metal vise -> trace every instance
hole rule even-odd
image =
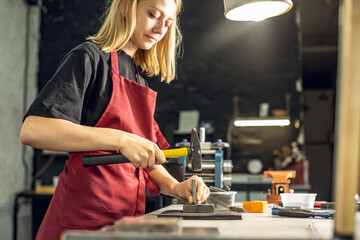
[[[290,193],[290,191],[289,186],[290,182],[289,178],[295,178],[296,176],[296,172],[294,171],[264,171],[264,177],[271,177],[272,179],[272,184],[271,193],[267,195],[267,201],[270,203],[279,203],[281,202],[281,198],[280,194],[283,193]]]
[[[224,153],[223,149],[229,147],[228,143],[224,142],[220,139],[213,143],[209,142],[205,142],[205,128],[200,128],[200,142],[202,158],[201,159],[201,168],[194,168],[194,163],[190,161],[190,159],[186,157],[178,157],[177,162],[183,165],[183,180],[184,180],[194,175],[196,175],[203,178],[204,182],[209,186],[211,185],[221,189],[224,186],[231,186],[232,181],[231,172],[232,174],[233,165],[231,160],[224,160]],[[175,147],[189,147],[192,141],[188,142],[186,139],[181,142],[175,144]]]

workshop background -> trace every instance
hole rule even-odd
[[[170,84],[160,83],[157,78],[149,79],[150,86],[159,93],[155,118],[172,147],[180,136],[177,131],[180,111],[193,110],[199,111],[199,125],[206,126],[208,141],[219,139],[234,141],[229,156],[238,157],[242,148],[231,135],[229,140],[229,125],[235,117],[259,117],[259,105],[265,102],[269,104],[269,116],[273,110],[281,109],[287,111],[292,122],[299,121],[301,126],[288,128],[287,142],[298,140],[309,162],[309,191],[317,193],[317,200],[332,200],[333,143],[335,95],[336,91],[338,0],[295,0],[293,9],[286,14],[260,22],[233,22],[224,18],[222,0],[206,0],[198,1],[184,0],[184,7],[181,17],[181,27],[184,39],[183,46],[183,57],[178,63],[178,78]],[[13,209],[16,193],[34,188],[34,176],[53,155],[24,146],[18,141],[23,115],[38,92],[50,78],[64,55],[88,36],[95,33],[100,25],[98,20],[105,7],[105,1],[76,0],[72,1],[58,0],[0,0],[0,110],[1,114],[0,123],[1,149],[0,164],[0,239],[12,239],[12,232],[14,216]],[[18,239],[30,239],[34,230],[31,223],[40,220],[33,219],[33,202],[29,199],[24,199],[18,211],[17,216]],[[46,185],[52,182],[52,176],[58,175],[62,169],[66,156],[59,154],[44,174],[38,176]],[[234,166],[234,172],[247,173],[246,165],[239,160],[232,158]],[[266,132],[261,133],[261,137],[270,139],[274,142],[281,142],[281,131],[266,137]],[[265,171],[273,162],[263,162]]]

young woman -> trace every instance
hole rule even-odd
[[[178,29],[178,17],[181,7],[181,0],[113,0],[101,29],[95,36],[89,37],[89,41],[78,46],[65,56],[55,74],[39,94],[26,114],[20,135],[22,143],[41,149],[69,152],[69,157],[60,176],[56,191],[38,232],[37,239],[59,239],[62,232],[69,229],[95,230],[125,216],[139,216],[145,213],[145,186],[153,194],[161,193],[175,197],[185,202],[193,203],[191,179],[197,179],[197,200],[202,203],[210,193],[201,178],[195,177],[179,183],[160,165],[167,160],[161,150],[169,146],[153,117],[155,109],[156,92],[148,88],[147,82],[140,75],[137,69],[138,65],[150,76],[159,75],[163,81],[169,82],[175,78],[175,60],[180,37]],[[83,155],[122,153],[131,163],[115,164],[84,168],[81,160]]]

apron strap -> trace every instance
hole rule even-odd
[[[139,84],[141,84],[139,71],[137,66],[136,65],[135,63],[135,67],[137,71],[137,79]]]
[[[119,73],[118,62],[118,58],[116,50],[115,52],[111,52],[111,76],[114,77],[118,75]]]
[[[116,75],[119,75],[119,69],[118,60],[118,56],[116,51],[112,51],[114,52],[111,52],[111,76],[114,77],[114,73]],[[134,63],[137,73],[137,79],[135,79],[135,83],[136,82],[140,84],[141,84],[139,71],[138,68],[135,63]]]
[[[157,144],[159,145],[160,149],[165,150],[163,149],[167,149],[170,146],[166,139],[161,132],[159,127],[156,121],[155,120],[154,118],[153,120],[153,125],[156,137]]]
[[[153,179],[150,174],[150,171],[146,168],[144,169],[143,170],[144,176],[146,187],[149,191],[150,195],[153,196],[160,194],[160,191],[157,185]]]

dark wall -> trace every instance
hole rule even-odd
[[[233,116],[233,99],[234,95],[239,95],[239,112],[241,116],[258,116],[260,102],[269,102],[271,110],[280,108],[285,110],[285,94],[290,93],[293,97],[292,101],[295,115],[298,115],[298,94],[295,90],[295,82],[301,75],[298,41],[298,28],[295,22],[295,9],[285,15],[259,22],[236,22],[227,20],[224,16],[222,1],[216,0],[196,1],[184,0],[184,9],[181,16],[181,23],[184,40],[184,53],[183,58],[178,65],[178,79],[169,85],[151,82],[151,86],[159,92],[156,116],[161,127],[165,128],[168,138],[171,134],[171,130],[177,128],[178,112],[182,110],[189,110],[196,109],[200,111],[200,121],[212,121],[215,126],[215,138],[225,139],[228,123]]]
[[[173,130],[177,129],[179,110],[200,110],[200,121],[211,122],[215,128],[215,138],[221,138],[226,139],[227,126],[233,115],[233,98],[236,94],[239,98],[238,110],[241,116],[257,116],[260,102],[269,102],[271,109],[285,109],[285,94],[289,92],[292,96],[292,113],[297,116],[299,111],[299,96],[295,89],[295,81],[301,77],[301,68],[298,43],[298,28],[295,21],[296,17],[296,6],[287,14],[259,22],[235,22],[225,19],[223,12],[223,4],[221,0],[184,0],[184,7],[181,17],[181,26],[184,38],[183,46],[184,50],[183,58],[178,62],[178,78],[170,84],[161,83],[156,79],[149,79],[150,86],[159,93],[157,104],[156,118],[162,130],[172,145]],[[105,1],[75,0],[71,1],[59,0],[43,0],[44,10],[42,16],[41,30],[39,88],[44,85],[55,71],[62,57],[70,50],[78,44],[84,41],[87,36],[96,32],[100,26],[98,20],[102,13],[105,5]]]
[[[96,33],[100,26],[99,19],[102,15],[103,9],[105,9],[105,0],[101,1],[71,0],[72,1],[62,0],[43,0],[43,3],[41,19],[41,27],[40,52],[39,56],[40,60],[39,67],[39,77],[38,84],[40,90],[55,72],[61,60],[66,54],[68,52],[77,45],[85,41],[86,37],[95,33]]]

